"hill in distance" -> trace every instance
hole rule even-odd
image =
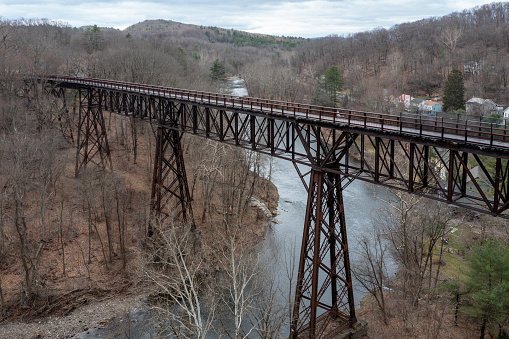
[[[309,40],[303,38],[267,35],[252,33],[231,29],[227,29],[209,26],[201,26],[177,22],[169,20],[157,19],[159,20],[146,20],[130,26],[124,30],[130,35],[138,37],[147,37],[153,35],[162,38],[191,38],[202,39],[210,42],[231,43],[237,46],[252,46],[256,47],[274,45],[288,49],[295,47],[298,44]]]

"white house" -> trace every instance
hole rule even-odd
[[[426,100],[418,98],[413,98],[411,101],[411,105],[412,111],[422,110],[423,109],[423,105],[426,101]]]
[[[411,95],[403,94],[397,98],[397,104],[402,104],[406,107],[404,108],[410,108],[411,104],[411,100],[414,98]]]

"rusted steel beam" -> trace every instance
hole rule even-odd
[[[177,131],[159,127],[156,132],[156,149],[155,153],[151,195],[151,208],[156,214],[159,220],[163,221],[169,218],[173,221],[182,221],[191,225],[191,230],[195,228],[193,212],[184,161],[181,143],[182,133]]]
[[[260,152],[290,160],[301,164],[314,166],[316,156],[310,158],[307,151],[326,153],[331,139],[324,131],[332,131],[331,134],[350,132],[351,127],[335,126],[331,128],[323,128],[321,124],[310,120],[298,119],[293,120],[281,115],[264,115],[256,112],[238,111],[231,111],[209,105],[197,105],[171,99],[136,93],[131,94],[124,91],[101,89],[101,93],[112,92],[114,100],[107,99],[104,106],[111,110],[156,123],[165,120],[165,114],[176,120],[176,125],[168,125],[167,127],[181,130],[241,147],[249,147]],[[493,149],[473,153],[472,149],[461,144],[453,145],[441,143],[442,148],[430,144],[426,138],[418,139],[401,135],[397,136],[389,135],[389,139],[372,135],[370,130],[363,131],[355,129],[361,137],[360,143],[354,146],[360,156],[360,164],[348,161],[350,154],[346,153],[344,164],[339,164],[335,167],[326,167],[326,171],[341,173],[351,179],[355,178],[399,189],[403,189],[435,199],[441,199],[461,206],[478,210],[485,213],[494,213],[509,218],[501,212],[507,209],[507,194],[500,194],[500,208],[493,209],[483,196],[474,183],[472,191],[466,189],[469,177],[457,160],[453,157],[453,168],[444,163],[440,154],[428,155],[430,147],[448,150],[463,155],[467,152],[478,158],[489,151],[496,158],[499,152]],[[401,144],[414,144],[412,157],[406,155],[410,162],[407,170],[403,170],[395,157],[401,152]],[[451,178],[451,190],[438,179],[431,169],[437,161],[447,177]],[[373,157],[366,153],[368,143],[363,142],[367,138],[379,142],[378,156]],[[131,102],[141,102],[141,108],[135,108],[135,112],[128,112]],[[490,182],[492,192],[496,191],[493,178]],[[223,120],[223,128],[219,128],[221,116]],[[476,160],[482,168],[484,160]],[[506,187],[507,179],[499,184]],[[505,156],[509,158],[509,152],[504,152]],[[441,196],[436,196],[434,192],[440,192]],[[397,144],[399,149],[392,150]],[[483,172],[488,172],[484,165]],[[489,174],[488,179],[495,175]]]
[[[110,159],[102,114],[104,109],[120,114],[149,121],[157,126],[157,141],[151,198],[153,209],[166,218],[173,214],[164,209],[169,207],[185,220],[192,219],[192,211],[181,145],[182,135],[186,132],[292,161],[308,193],[308,197],[294,309],[292,336],[324,337],[324,327],[334,322],[344,324],[333,328],[351,326],[356,322],[352,290],[342,191],[354,179],[360,180],[450,203],[473,210],[497,215],[509,219],[509,214],[504,213],[509,207],[509,145],[503,142],[509,141],[505,129],[502,134],[490,129],[491,135],[480,128],[474,132],[466,125],[399,117],[393,117],[374,113],[340,110],[251,98],[245,99],[207,93],[171,89],[154,86],[99,80],[53,79],[53,88],[76,89],[80,95],[77,163],[76,168],[94,160],[104,165]],[[472,168],[476,163],[487,180],[475,177]],[[308,172],[301,171],[297,165],[306,165],[312,169]],[[494,158],[495,172],[487,162]],[[326,291],[333,291],[329,300],[325,300]],[[53,94],[59,96],[62,91],[56,90]],[[305,178],[309,175],[309,187]]]
[[[291,337],[296,338],[304,335],[309,338],[322,338],[326,335],[330,335],[331,323],[344,324],[340,326],[333,326],[339,329],[352,326],[356,321],[350,265],[342,191],[341,176],[337,174],[311,169],[305,221],[299,266],[291,332]],[[322,321],[318,321],[319,315],[328,314]],[[330,293],[330,297],[325,296]]]
[[[94,162],[103,169],[113,169],[112,164],[105,123],[102,111],[102,98],[98,89],[91,88],[89,89],[83,89],[79,91],[79,101],[80,105],[79,110],[77,132],[77,146],[76,155],[75,176],[78,176],[81,171],[85,168],[89,162]]]

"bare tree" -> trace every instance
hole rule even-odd
[[[115,186],[114,191],[115,196],[116,210],[118,226],[118,240],[120,253],[122,261],[122,266],[124,270],[127,265],[127,251],[126,247],[127,235],[127,213],[128,205],[130,201],[130,196],[129,191],[122,186]]]
[[[132,118],[128,121],[130,122],[131,132],[131,136],[133,155],[133,163],[135,164],[137,163],[138,149],[138,145],[139,123],[141,122],[134,118]]]
[[[445,46],[449,52],[451,65],[454,69],[454,65],[452,65],[452,58],[457,45],[459,40],[463,34],[462,29],[458,28],[450,28],[452,27],[445,29],[440,37],[440,40]]]
[[[40,195],[41,202],[40,203],[40,209],[42,230],[41,241],[46,241],[46,203],[49,193],[50,195],[49,188],[56,185],[55,184],[61,174],[63,167],[62,163],[57,158],[57,152],[56,152],[59,140],[57,136],[50,131],[46,131],[41,135],[40,146],[40,158],[38,171]]]
[[[387,201],[390,207],[386,212],[383,223],[385,237],[390,242],[395,260],[403,267],[400,271],[403,276],[403,291],[411,296],[414,304],[420,299],[424,286],[424,280],[428,276],[428,287],[431,288],[434,250],[439,241],[446,233],[446,224],[450,214],[446,204],[425,200],[421,197],[411,196],[402,192],[394,192],[395,201]],[[439,264],[437,270],[441,269]]]
[[[396,195],[396,202],[388,202],[391,206],[385,215],[386,221],[384,221],[384,232],[391,244],[397,261],[402,266],[403,282],[403,292],[411,294],[415,301],[417,300],[421,285],[418,282],[418,268],[422,258],[422,252],[423,240],[421,232],[417,232],[412,228],[416,224],[411,222],[413,216],[412,211],[422,198],[417,198],[413,196],[407,197],[398,192]]]
[[[226,146],[228,157],[225,157],[221,171],[221,194],[223,209],[223,214],[226,219],[226,224],[233,225],[241,225],[249,202],[253,196],[254,190],[258,182],[258,178],[261,170],[261,158],[259,153]]]
[[[424,312],[425,334],[425,339],[437,339],[441,338],[441,331],[444,324],[444,317],[446,313],[447,309],[447,304],[439,301],[432,304],[424,305]]]
[[[199,153],[202,155],[202,160],[198,166],[197,174],[200,178],[202,182],[202,198],[203,204],[202,221],[204,221],[207,214],[211,214],[211,204],[213,195],[218,179],[221,175],[221,164],[226,153],[224,144],[223,144],[208,140]]]
[[[9,137],[4,140],[4,146],[9,162],[5,164],[10,167],[5,172],[8,177],[7,182],[10,188],[10,195],[14,205],[12,218],[14,226],[18,239],[17,245],[19,252],[19,257],[25,274],[24,281],[24,287],[26,296],[30,299],[36,296],[35,288],[37,277],[37,262],[43,243],[40,243],[38,247],[32,238],[27,219],[27,197],[29,192],[33,186],[33,178],[37,170],[37,166],[39,151],[39,143],[35,140],[31,139],[29,132],[18,129],[15,124],[13,132]]]
[[[258,293],[254,287],[254,283],[260,272],[260,260],[258,255],[249,252],[245,247],[242,240],[241,229],[238,225],[234,226],[226,225],[226,232],[223,238],[226,246],[220,247],[216,257],[220,263],[224,273],[219,282],[222,304],[233,318],[233,330],[223,325],[223,331],[231,338],[239,339],[242,338],[248,338],[258,325],[257,321],[249,326],[249,315],[253,311],[255,299]]]
[[[97,226],[98,221],[100,220],[100,212],[105,209],[108,210],[108,207],[102,207],[100,203],[106,199],[100,193],[105,190],[101,184],[101,176],[105,175],[101,173],[97,173],[92,170],[86,170],[81,174],[80,179],[81,184],[80,188],[83,204],[83,208],[86,214],[88,223],[88,264],[92,263],[92,239],[94,235],[98,238],[102,251],[105,264],[107,265],[109,261],[104,246],[101,235]]]
[[[379,230],[373,230],[371,235],[364,235],[360,241],[360,253],[361,259],[354,264],[352,272],[357,281],[373,296],[379,309],[382,313],[382,319],[386,325],[388,322],[388,315],[385,298],[384,291],[389,280],[388,274],[385,261],[389,259],[389,252],[387,248],[387,242]]]
[[[6,212],[4,207],[7,199],[8,195],[5,189],[6,186],[4,178],[0,178],[0,187],[3,187],[0,191],[0,258],[4,258],[7,254],[6,239]],[[0,168],[2,168],[1,163],[0,159]]]
[[[262,97],[267,99],[291,101],[295,101],[301,98],[304,91],[305,86],[297,77],[285,61],[278,62],[270,61],[263,59],[249,64],[242,68],[242,75],[245,81],[247,89],[251,96]]]
[[[202,339],[211,331],[215,313],[216,300],[214,293],[207,293],[211,289],[207,289],[206,278],[203,273],[204,267],[204,261],[200,254],[196,254],[193,248],[195,236],[187,225],[177,226],[173,224],[166,224],[157,221],[153,223],[154,234],[154,241],[151,245],[151,250],[147,254],[141,272],[143,279],[154,284],[155,302],[153,307],[161,316],[163,327],[168,326],[171,332],[178,338],[185,338],[189,336]],[[206,305],[203,299],[207,299]]]
[[[258,336],[263,339],[272,339],[281,338],[283,326],[288,323],[288,312],[287,308],[290,301],[293,301],[293,295],[291,291],[286,295],[286,290],[281,286],[281,282],[277,277],[278,273],[274,271],[274,266],[282,264],[277,261],[280,256],[270,256],[268,259],[261,261],[260,269],[253,283],[254,294],[253,305],[249,313],[249,318],[250,322]],[[289,285],[291,290],[291,279]]]
[[[108,250],[108,262],[112,264],[113,258],[114,247],[113,224],[114,202],[113,198],[114,198],[113,194],[115,191],[113,187],[120,183],[115,181],[114,176],[104,172],[101,172],[98,177],[99,179],[99,186],[100,192],[101,202],[100,206],[102,207],[106,230],[106,238]]]
[[[5,241],[5,233],[4,228],[5,230],[4,205],[4,201],[6,198],[5,192],[1,192],[0,199],[0,260],[4,261],[7,256],[6,246]],[[5,305],[4,296],[2,288],[2,279],[0,275],[0,304],[2,307],[2,309],[5,309]],[[0,187],[4,187],[2,181],[0,181]]]

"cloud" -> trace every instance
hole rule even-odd
[[[185,23],[243,30],[253,32],[277,35],[315,37],[333,34],[346,34],[369,30],[379,27],[389,28],[398,23],[413,21],[434,16],[440,16],[492,2],[491,1],[459,0],[400,1],[396,0],[262,0],[255,1],[237,0],[171,0],[130,1],[118,0],[86,1],[70,0],[1,0],[0,12],[6,19],[29,18],[45,18],[66,22],[73,26],[94,25],[123,29],[135,23],[149,19],[166,19]]]

